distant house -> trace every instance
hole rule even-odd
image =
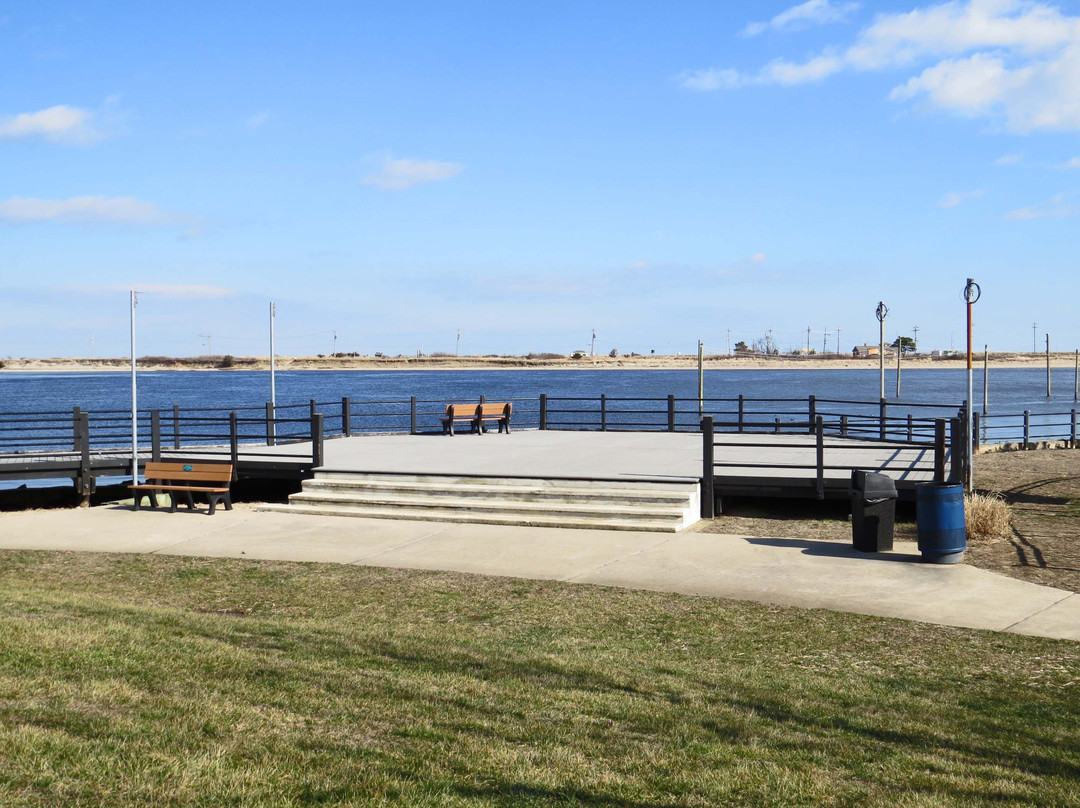
[[[852,352],[852,357],[867,357],[880,355],[880,349],[878,345],[864,345],[855,345]]]

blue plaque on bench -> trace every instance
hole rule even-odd
[[[182,470],[186,472],[190,472],[193,471],[193,466],[190,464],[187,464],[183,465]]]

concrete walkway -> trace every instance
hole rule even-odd
[[[899,542],[894,553],[862,555],[843,543],[772,538],[750,538],[689,531],[674,535],[613,531],[538,528],[361,519],[258,512],[244,505],[208,517],[205,512],[134,511],[119,506],[0,514],[0,548],[160,554],[324,562],[448,571],[564,581],[750,600],[764,603],[826,609],[1080,641],[1080,595],[1013,579],[965,565],[944,566],[920,563],[915,544]]]

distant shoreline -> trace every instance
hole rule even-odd
[[[463,356],[459,357],[278,357],[275,362],[276,371],[294,371],[493,370],[692,370],[697,368],[697,355],[651,356],[551,358]],[[758,355],[704,356],[703,365],[707,370],[879,370],[879,358],[762,356]],[[1,373],[70,373],[127,371],[131,366],[128,358],[18,358],[2,360]],[[268,357],[232,357],[217,356],[188,358],[145,357],[136,364],[140,372],[169,371],[269,371]],[[989,365],[993,368],[1045,368],[1045,355],[1008,353],[989,355]],[[965,356],[945,357],[903,357],[901,368],[966,368]],[[1051,368],[1074,368],[1075,356],[1071,353],[1051,354]],[[896,358],[886,357],[886,369],[893,372],[896,367]],[[983,366],[982,354],[972,359],[976,371]]]

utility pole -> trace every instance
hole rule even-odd
[[[897,357],[896,380],[896,398],[899,399],[901,395],[901,364],[903,349],[903,344],[900,336],[898,333],[897,342]]]
[[[827,330],[823,332],[823,344],[822,355],[824,356],[827,351],[827,342],[828,332]]]
[[[333,346],[332,355],[338,353],[336,348],[338,336],[336,330],[332,330],[333,338]]]
[[[595,343],[596,337],[596,333],[595,329],[592,329],[592,339],[590,349],[590,357],[594,356]]]
[[[918,351],[918,336],[919,328],[916,324],[913,329],[914,335],[914,352],[917,353]]]
[[[808,326],[807,331],[807,355],[809,355],[811,348],[810,344],[811,340],[811,327]]]
[[[95,339],[94,335],[91,335],[90,340],[90,358],[93,359],[95,358],[95,347],[94,343]]]
[[[840,338],[841,330],[838,326],[836,330],[837,346],[837,354],[839,355],[841,352],[841,345]]]
[[[1046,342],[1046,394],[1047,398],[1051,398],[1051,368],[1050,345],[1050,338],[1048,332],[1045,336]]]
[[[1037,337],[1036,335],[1037,323],[1033,322],[1032,326],[1033,330],[1033,354],[1037,353]]]
[[[457,328],[457,333],[455,351],[455,356],[459,356],[460,343],[461,337],[461,330]]]
[[[199,337],[207,340],[208,350],[207,354],[208,358],[213,357],[212,346],[212,334],[200,334]]]
[[[727,331],[727,355],[730,356],[731,354],[731,331],[730,327]]]

